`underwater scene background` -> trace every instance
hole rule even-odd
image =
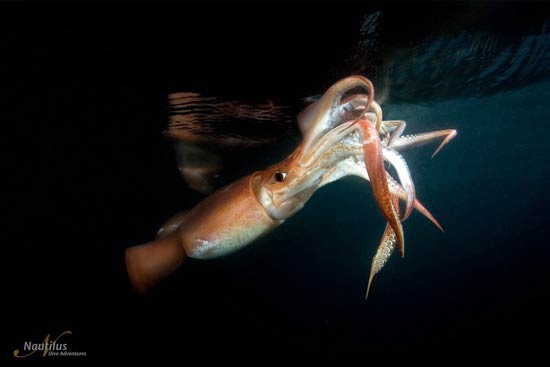
[[[2,5],[0,19],[1,118],[6,127],[5,206],[8,322],[6,353],[10,355],[27,340],[38,341],[71,329],[70,347],[88,353],[81,361],[152,356],[180,358],[187,353],[222,352],[350,352],[403,351],[542,350],[546,340],[537,336],[548,324],[548,187],[550,183],[547,137],[550,133],[550,9],[546,3],[330,4],[265,5],[212,3],[179,5]],[[167,217],[195,205],[205,196],[190,189],[179,174],[172,142],[161,134],[168,122],[168,94],[188,91],[252,104],[270,99],[294,114],[338,79],[358,72],[372,79],[387,118],[407,120],[407,133],[455,128],[459,135],[432,160],[433,145],[405,152],[419,197],[445,228],[444,234],[416,212],[403,224],[408,248],[403,259],[394,254],[377,279],[368,301],[364,300],[371,260],[385,225],[366,182],[348,177],[318,191],[301,211],[283,225],[237,253],[210,261],[190,260],[146,298],[134,294],[126,277],[124,249],[150,240]],[[298,138],[294,135],[278,139],[267,147],[239,152],[234,177],[275,162],[290,152]],[[251,122],[251,132],[262,127]]]

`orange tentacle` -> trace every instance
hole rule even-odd
[[[375,126],[365,120],[359,120],[357,123],[362,135],[363,141],[363,149],[366,168],[369,175],[374,196],[379,207],[388,223],[395,232],[399,249],[402,257],[404,255],[404,236],[402,226],[396,209],[392,202],[392,197],[388,186],[382,153],[382,147],[378,131]]]

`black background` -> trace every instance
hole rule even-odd
[[[221,352],[352,351],[484,350],[488,347],[527,350],[542,348],[544,340],[533,335],[545,325],[547,249],[543,246],[547,193],[539,186],[530,194],[540,196],[540,207],[520,207],[523,188],[507,201],[493,196],[486,205],[494,205],[482,228],[502,234],[487,245],[496,249],[464,264],[463,273],[442,275],[440,280],[415,286],[415,279],[387,278],[398,288],[380,289],[370,305],[362,300],[363,284],[350,284],[350,279],[333,279],[347,267],[364,268],[346,253],[346,240],[335,234],[339,223],[346,223],[346,211],[338,211],[339,222],[324,230],[334,238],[332,252],[309,241],[307,232],[293,237],[292,232],[319,226],[305,215],[279,232],[250,249],[224,259],[207,262],[191,261],[146,299],[134,295],[127,281],[123,261],[124,248],[150,240],[161,223],[172,214],[195,205],[203,196],[188,189],[178,173],[171,144],[160,135],[167,121],[166,94],[179,91],[195,91],[253,101],[271,98],[284,103],[317,93],[347,72],[345,62],[358,39],[358,29],[365,14],[382,8],[390,17],[383,38],[388,49],[417,39],[436,29],[454,32],[452,20],[469,13],[478,16],[471,27],[482,24],[504,34],[527,28],[540,19],[544,4],[524,6],[505,4],[498,9],[500,17],[493,17],[494,5],[469,7],[453,4],[296,4],[208,4],[116,5],[4,4],[0,13],[0,82],[3,135],[6,189],[4,195],[6,235],[3,240],[8,330],[6,347],[9,355],[26,340],[40,341],[46,334],[72,330],[71,348],[88,352],[87,360],[163,355],[181,359],[183,355]],[[457,233],[452,246],[471,246],[466,235]],[[340,208],[353,208],[355,198],[341,198]],[[440,275],[446,270],[433,263],[429,269]],[[526,252],[514,260],[521,241]],[[515,213],[512,217],[500,213],[500,207]],[[515,18],[515,28],[502,26]],[[322,198],[314,206],[323,212]],[[504,197],[512,194],[500,189]]]

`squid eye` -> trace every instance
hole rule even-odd
[[[287,173],[279,171],[278,170],[275,174],[275,179],[279,182],[283,182],[285,179],[287,175]]]

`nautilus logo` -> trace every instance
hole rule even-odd
[[[14,350],[13,355],[17,358],[25,358],[35,354],[41,355],[43,357],[81,357],[86,356],[86,352],[74,351],[70,350],[66,339],[66,335],[72,335],[72,331],[68,330],[62,332],[54,338],[49,333],[41,342],[25,341],[22,348]]]

